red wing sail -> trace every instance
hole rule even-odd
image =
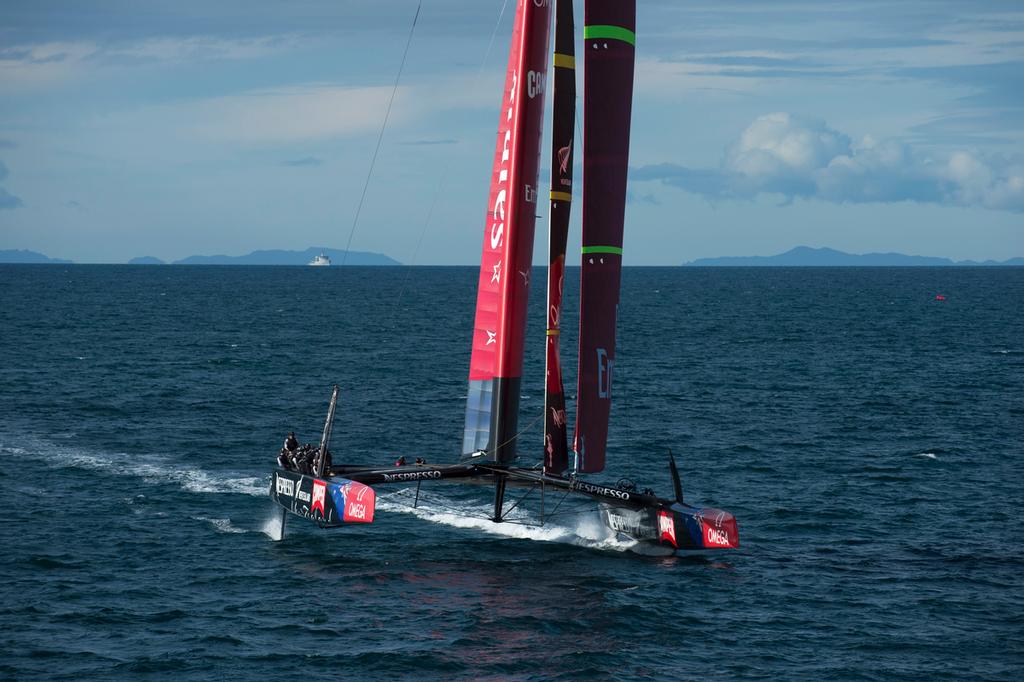
[[[599,472],[604,468],[615,351],[615,332],[620,283],[635,48],[635,0],[585,0],[584,50],[583,218],[577,416],[574,443],[578,472]]]
[[[515,20],[499,123],[485,227],[468,388],[463,450],[466,454],[482,450],[492,453],[496,462],[507,463],[514,459],[526,318],[538,192],[537,187],[551,13],[547,2],[519,1]]]
[[[572,0],[557,0],[555,31],[553,109],[549,229],[549,266],[548,270],[545,414],[544,446],[545,454],[545,472],[556,474],[562,473],[568,465],[565,402],[559,350],[560,321],[565,267],[565,256],[571,206],[573,173],[573,158],[576,88],[573,9]]]

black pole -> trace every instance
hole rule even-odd
[[[669,458],[670,470],[673,482],[675,497],[676,501],[681,504],[683,503],[683,494],[681,482],[676,463],[671,450],[669,450]]]
[[[320,448],[314,463],[315,465],[314,475],[318,477],[323,477],[325,469],[326,459],[326,453],[328,449],[332,431],[337,401],[339,394],[339,389],[338,385],[334,385],[320,445]]]
[[[496,474],[495,505],[495,512],[492,521],[497,522],[502,522],[503,506],[503,501],[505,492],[506,482],[505,476],[500,474]]]

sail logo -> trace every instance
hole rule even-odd
[[[415,481],[429,479],[440,479],[442,476],[442,472],[438,470],[432,470],[430,471],[406,472],[394,474],[382,474],[385,482]]]
[[[612,374],[614,361],[608,358],[607,350],[601,348],[597,348],[597,386],[599,398],[610,399]]]
[[[314,480],[313,485],[311,511],[315,512],[318,508],[322,514],[326,513],[324,512],[326,486],[324,482],[319,480]]]
[[[558,149],[557,154],[560,174],[564,175],[568,172],[568,168],[572,146],[572,140],[570,140],[569,144]],[[571,185],[571,181],[563,179],[562,184]]]
[[[543,95],[545,91],[546,81],[546,73],[535,72],[531,70],[527,75],[527,93],[529,98],[532,99],[539,95]]]
[[[566,414],[564,409],[559,410],[553,407],[551,409],[552,417],[552,421],[555,426],[560,427],[564,426],[565,422]]]
[[[608,525],[613,531],[622,532],[635,536],[641,532],[642,528],[638,517],[632,517],[628,518],[624,516],[609,514],[607,518]]]
[[[278,495],[282,495],[290,497],[294,497],[294,481],[277,476],[276,479],[276,491]]]
[[[671,513],[664,511],[658,511],[659,540],[668,540],[674,547],[678,547],[675,531],[674,520]]]
[[[727,534],[723,531],[719,529],[711,527],[710,525],[705,525],[705,533],[704,533],[707,544],[720,547],[730,547],[731,545]]]
[[[499,189],[495,197],[492,213],[494,220],[490,230],[490,246],[492,250],[498,250],[503,244],[505,224],[505,206],[507,199],[507,188],[503,186],[508,184],[509,174],[510,145],[512,135],[511,122],[513,117],[515,99],[518,82],[518,73],[513,71],[508,107],[506,114],[506,129],[503,136],[502,150],[498,176],[498,183]]]
[[[628,500],[632,498],[629,493],[625,491],[591,484],[576,480],[570,486],[570,490],[576,490],[595,495],[616,498],[622,500]]]
[[[375,502],[375,494],[372,489],[367,486],[357,483],[351,483],[344,485],[344,506],[343,521],[373,522],[373,517]]]

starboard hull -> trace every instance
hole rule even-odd
[[[675,550],[731,549],[739,547],[738,529],[735,519],[730,513],[712,508],[698,508],[683,504],[675,503],[644,507],[639,509],[615,506],[601,503],[602,520],[608,528],[634,540]]]

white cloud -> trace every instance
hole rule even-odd
[[[293,86],[253,90],[219,97],[183,100],[119,111],[89,120],[85,124],[88,139],[103,141],[106,151],[117,157],[155,154],[157,149],[167,150],[166,141],[197,142],[205,146],[278,144],[379,132],[394,86],[349,87],[326,83],[307,83]],[[464,77],[455,79],[439,79],[427,85],[401,86],[397,89],[388,122],[388,130],[397,129],[411,121],[421,121],[432,115],[478,107],[493,108],[495,101],[491,93],[482,94],[475,79]]]
[[[327,85],[306,85],[278,89],[257,91],[165,107],[169,118],[179,120],[178,127],[194,136],[217,140],[249,142],[313,139],[379,129],[391,93],[392,87],[349,88]],[[400,87],[392,115],[396,121],[409,113],[396,103],[405,97],[405,91]]]
[[[838,203],[900,202],[907,201],[1024,212],[1024,160],[960,151],[944,156],[932,156],[895,140],[878,142],[868,137],[855,145],[848,136],[827,126],[823,121],[805,119],[786,113],[774,113],[758,117],[727,151],[720,169],[694,169],[668,164],[639,168],[631,176],[637,180],[656,180],[716,199],[733,198],[750,199],[762,194],[781,194],[785,199],[812,198]]]
[[[228,39],[204,36],[154,38],[136,41],[104,44],[91,41],[50,42],[0,48],[0,91],[42,87],[63,82],[101,67],[121,67],[154,62],[176,62],[221,59],[251,59],[293,47],[297,40],[291,36],[271,36],[246,39]]]

